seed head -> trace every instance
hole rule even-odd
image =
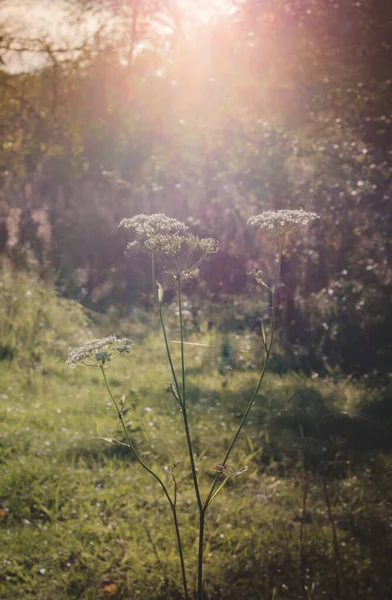
[[[257,216],[251,217],[248,221],[249,225],[258,227],[259,229],[271,232],[279,235],[283,235],[294,232],[316,219],[321,218],[316,213],[304,211],[302,208],[298,210],[288,210],[266,211]]]
[[[253,269],[247,273],[249,274],[247,275],[253,276],[257,283],[262,284],[264,284],[263,277],[264,279],[264,275],[263,271],[255,269]]]
[[[66,362],[66,365],[73,369],[78,364],[82,364],[88,366],[101,366],[111,361],[112,355],[108,350],[114,350],[120,353],[129,353],[131,348],[134,344],[129,340],[125,338],[119,340],[116,336],[112,335],[107,337],[99,339],[95,339],[87,342],[82,346],[72,350]]]
[[[131,218],[125,218],[120,222],[119,227],[123,226],[123,227],[134,230],[137,234],[146,238],[150,238],[158,234],[175,232],[176,233],[184,231],[188,228],[184,223],[176,219],[168,217],[162,213],[154,213],[156,214],[147,215],[143,214],[137,215]]]
[[[156,259],[157,264],[177,279],[186,279],[195,275],[199,266],[206,258],[210,254],[218,251],[218,244],[213,238],[201,238],[188,232],[185,223],[159,213],[150,215],[141,214],[121,221],[120,225],[133,230],[140,239],[128,244],[128,251],[138,247],[147,252]]]
[[[169,256],[175,256],[179,254],[181,250],[182,245],[185,239],[184,237],[177,234],[158,234],[154,236],[149,238],[145,241],[144,245],[151,254],[158,254],[160,253]]]

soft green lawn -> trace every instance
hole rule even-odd
[[[108,597],[120,599],[181,599],[181,580],[170,510],[160,489],[123,448],[110,445],[93,437],[121,437],[121,431],[97,369],[79,367],[72,371],[63,366],[72,334],[67,342],[55,333],[55,352],[43,344],[37,363],[6,359],[0,362],[0,597],[6,599],[94,599]],[[310,379],[298,373],[270,374],[230,463],[237,468],[247,465],[249,470],[229,483],[208,511],[205,556],[206,598],[236,600],[299,598],[388,600],[391,587],[390,562],[392,556],[390,463],[385,455],[346,444],[335,431],[331,440],[322,437],[313,443],[314,424],[337,412],[351,415],[378,398],[377,393],[342,378]],[[152,317],[145,314],[135,327],[123,323],[115,333],[133,336],[138,346],[112,363],[107,371],[115,395],[126,395],[127,418],[131,434],[143,457],[170,484],[169,465],[181,460],[177,470],[180,521],[190,585],[195,590],[197,541],[196,508],[180,413],[169,389],[170,378],[160,337]],[[189,414],[202,491],[205,496],[257,378],[257,335],[223,336],[207,329],[187,336],[187,341],[209,346],[187,346]],[[172,329],[169,339],[178,341],[178,334]],[[178,344],[172,344],[178,362]],[[335,526],[338,546],[332,542]],[[84,342],[86,330],[78,334]]]

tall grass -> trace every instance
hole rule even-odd
[[[88,321],[85,313],[81,306],[75,302],[67,301],[58,296],[52,282],[46,282],[23,271],[17,271],[4,262],[0,266],[0,360],[8,360],[15,361],[25,368],[39,365],[45,354],[56,354],[62,357],[67,350],[68,345],[83,337],[88,326]]]
[[[120,437],[122,433],[95,370],[69,372],[63,367],[68,347],[93,327],[79,307],[66,301],[59,302],[53,287],[45,290],[46,331],[39,327],[28,352],[19,351],[18,339],[44,303],[39,290],[27,298],[33,302],[25,311],[9,306],[18,316],[18,328],[7,342],[16,352],[0,361],[0,597],[8,600],[42,598],[98,600],[102,598],[168,600],[182,597],[179,566],[172,542],[171,521],[158,486],[119,448],[104,445],[93,437]],[[206,598],[210,600],[336,599],[336,538],[339,548],[342,598],[387,600],[392,584],[390,569],[392,538],[390,528],[391,462],[387,448],[370,447],[371,436],[362,429],[356,434],[331,417],[388,427],[385,419],[388,390],[370,390],[362,383],[338,377],[309,379],[300,373],[270,374],[266,377],[264,391],[232,458],[234,464],[249,464],[246,487],[240,479],[228,482],[225,493],[212,504],[205,533]],[[188,558],[195,553],[195,503],[184,441],[178,430],[182,416],[172,401],[163,350],[155,328],[147,335],[139,337],[137,352],[119,359],[111,371],[111,387],[119,392],[124,382],[128,408],[125,421],[144,458],[170,482],[169,465],[182,458],[177,475],[182,492],[180,521],[190,585],[196,585],[196,565]],[[253,366],[238,358],[257,342],[257,334],[237,334],[228,353],[225,336],[202,325],[199,332],[190,333],[188,340],[209,345],[187,347],[188,377],[188,414],[194,435],[194,449],[202,478],[211,485],[214,466],[232,438],[256,376]],[[15,302],[23,304],[26,291],[39,284],[25,275],[19,276]],[[129,323],[110,324],[120,334],[129,335]],[[180,362],[179,345],[173,345],[173,361]],[[35,349],[42,358],[33,365],[30,351]],[[150,316],[140,314],[140,321],[150,321]],[[307,497],[304,511],[303,495],[306,483]],[[325,481],[330,507],[325,503]]]

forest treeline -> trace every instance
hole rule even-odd
[[[15,32],[6,19],[0,25],[0,254],[17,269],[30,269],[41,277],[55,280],[62,294],[100,311],[112,304],[127,306],[149,301],[150,274],[142,255],[132,262],[123,257],[127,236],[117,227],[121,219],[139,213],[162,212],[185,221],[197,233],[218,238],[221,248],[191,284],[194,294],[214,302],[239,298],[252,287],[245,274],[253,267],[261,268],[270,278],[275,250],[272,243],[249,234],[246,219],[266,209],[302,208],[317,212],[322,218],[306,233],[288,239],[283,266],[279,316],[284,339],[295,345],[297,366],[318,371],[336,365],[354,375],[389,372],[392,346],[392,242],[391,167],[392,149],[392,5],[382,0],[291,0],[232,0],[231,10],[217,12],[207,24],[187,19],[170,0],[109,0],[105,2],[70,2],[68,45],[49,36],[36,37]],[[89,16],[101,24],[82,39],[73,40],[71,33],[78,18]],[[40,57],[41,67],[10,69],[10,62],[23,55]]]

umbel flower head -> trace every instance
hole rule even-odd
[[[321,218],[316,213],[304,211],[302,208],[298,210],[288,210],[266,211],[248,219],[248,224],[259,228],[282,236],[294,232],[316,219]]]
[[[132,229],[139,235],[142,248],[155,258],[161,267],[178,279],[190,278],[196,270],[209,254],[217,252],[218,244],[213,238],[201,238],[187,232],[187,226],[183,223],[159,213],[150,215],[140,215],[121,221],[120,225]],[[139,241],[128,244],[128,251],[139,245]]]
[[[125,228],[134,230],[136,234],[144,238],[150,238],[155,236],[158,234],[177,233],[185,231],[187,227],[184,223],[176,219],[168,217],[162,213],[149,214],[151,215],[140,214],[130,218],[125,218],[120,222],[119,227],[123,226]]]
[[[252,275],[256,281],[258,283],[267,287],[264,281],[264,275],[263,271],[257,269],[253,269],[247,273],[249,274],[247,275]]]
[[[146,241],[145,245],[151,252],[157,256],[158,263],[169,273],[173,275],[176,279],[184,279],[191,278],[195,273],[198,268],[208,255],[218,251],[218,242],[212,238],[201,238],[192,234],[181,235],[175,234],[173,235],[159,235]]]
[[[82,364],[86,366],[92,366],[101,367],[105,364],[111,361],[112,354],[109,350],[117,351],[120,354],[129,353],[131,348],[134,344],[129,340],[125,338],[119,339],[114,335],[112,335],[104,338],[91,340],[82,346],[72,350],[66,362],[67,366],[74,369],[77,364]]]

